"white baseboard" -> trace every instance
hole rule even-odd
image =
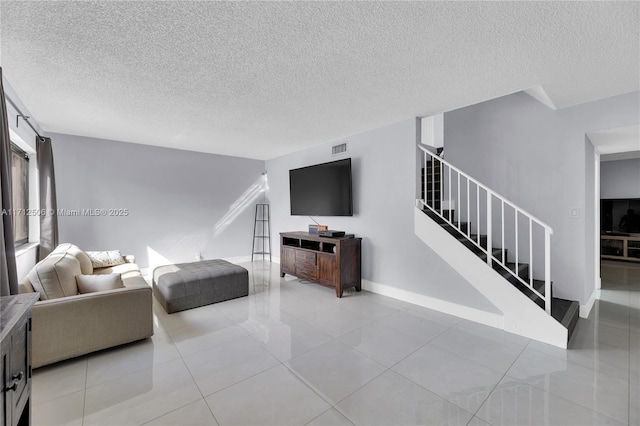
[[[600,294],[600,290],[594,290],[587,301],[584,305],[580,305],[579,310],[579,316],[582,318],[587,318],[589,315],[594,305],[595,301],[599,296]]]
[[[446,301],[421,294],[362,279],[362,289],[409,303],[455,316],[499,329],[504,329],[504,320],[501,315],[480,310]]]
[[[239,263],[244,263],[251,262],[251,256],[234,256],[236,257],[231,257],[223,258],[221,259],[232,263],[236,264]]]
[[[250,263],[251,261],[251,256],[235,256],[237,257],[232,257],[224,258],[222,259],[232,263]],[[271,261],[271,263],[275,263],[279,264],[280,262],[280,258],[278,257],[272,256]],[[262,255],[258,256],[254,256],[254,261],[262,261]],[[268,255],[264,260],[268,261]]]

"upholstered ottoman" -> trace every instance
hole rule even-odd
[[[222,260],[217,259],[172,265],[161,266],[154,269],[153,276],[153,292],[156,298],[168,313],[172,313],[236,298],[248,295],[248,271],[244,268]]]

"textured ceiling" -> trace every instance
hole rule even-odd
[[[558,108],[640,89],[640,2],[299,2],[85,1],[0,1],[0,6],[0,62],[9,81],[44,131],[64,133],[260,159],[267,159],[415,116],[422,116],[453,109],[540,85],[553,105]]]

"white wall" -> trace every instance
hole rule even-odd
[[[125,253],[136,255],[137,261],[142,267],[155,266],[167,262],[193,262],[198,251],[205,259],[251,256],[251,249],[255,203],[263,201],[264,193],[260,192],[261,173],[265,170],[263,161],[216,155],[60,134],[50,134],[54,151],[58,205],[58,209],[128,209],[128,215],[121,217],[59,216],[60,242],[71,242],[86,250],[102,250],[119,249]]]
[[[347,157],[352,157],[354,208],[354,217],[314,217],[319,223],[328,225],[330,229],[342,230],[362,238],[362,277],[367,281],[422,295],[428,295],[431,299],[449,302],[489,312],[497,312],[492,305],[415,235],[414,220],[416,181],[416,143],[418,121],[414,118],[398,123],[267,161],[269,185],[269,196],[272,212],[272,229],[274,253],[279,253],[279,232],[308,230],[308,224],[313,223],[309,217],[290,216],[288,170]],[[331,145],[348,141],[348,154],[340,156],[331,157]]]
[[[587,179],[586,161],[594,157],[585,141],[585,132],[638,124],[640,115],[640,93],[635,92],[556,111],[548,108],[524,93],[518,93],[454,111],[445,114],[445,141],[446,159],[479,180],[549,224],[555,230],[552,239],[552,276],[556,296],[586,303],[593,291],[593,280],[588,282],[595,267],[593,253],[585,254],[588,239],[594,238],[587,228],[595,205],[591,188],[587,188],[593,179]],[[571,209],[578,209],[578,217],[571,217]]]
[[[601,190],[601,198],[605,199],[628,198],[640,198],[640,159],[626,159],[628,160],[606,161],[602,161],[600,166]]]

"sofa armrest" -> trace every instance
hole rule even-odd
[[[135,263],[135,259],[136,260],[134,255],[125,255],[124,258],[125,262],[128,263]]]
[[[37,302],[34,306],[32,316],[32,362],[34,368],[103,349],[153,336],[152,289],[147,285],[134,285],[119,289],[83,294]]]

